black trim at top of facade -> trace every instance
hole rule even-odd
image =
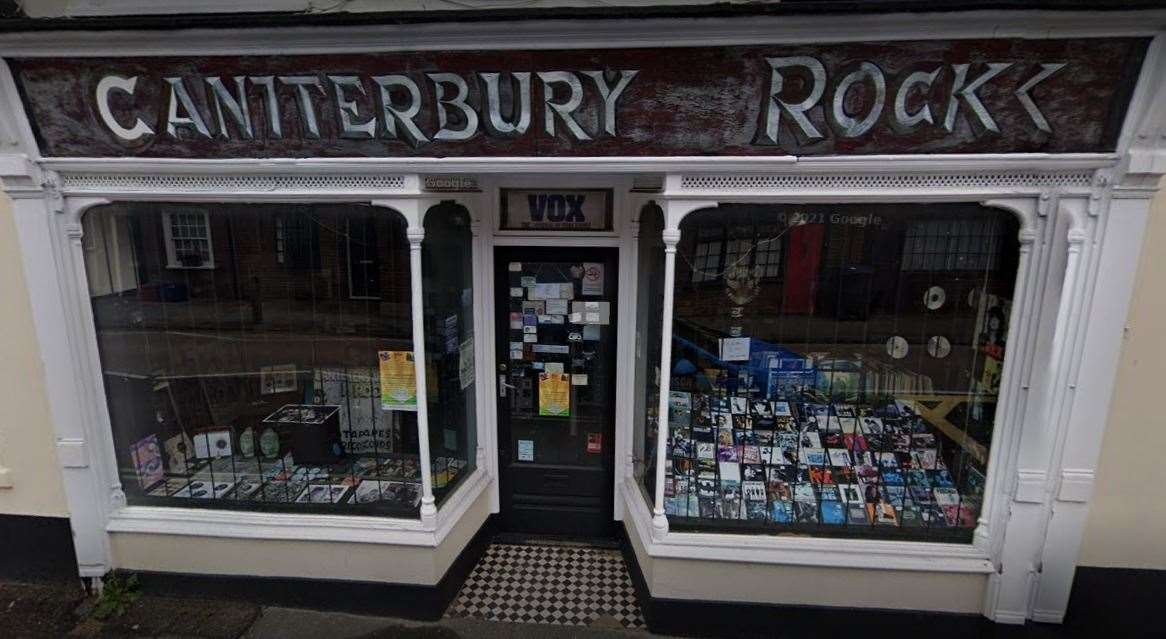
[[[200,28],[251,28],[409,24],[453,22],[483,22],[550,19],[559,20],[579,19],[592,20],[663,18],[702,18],[811,15],[861,15],[910,12],[1009,11],[1039,10],[1054,11],[1122,11],[1166,8],[1166,0],[797,0],[760,3],[738,3],[720,2],[701,5],[670,5],[622,7],[549,7],[545,8],[313,13],[295,12],[256,12],[28,18],[14,0],[0,0],[0,32],[112,30],[170,30]]]

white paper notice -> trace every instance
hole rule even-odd
[[[545,306],[546,314],[551,315],[565,315],[569,312],[568,307],[568,300],[564,299],[548,299]]]
[[[571,385],[576,386],[588,386],[588,376],[585,374],[572,374],[571,377]]]
[[[529,287],[529,295],[528,299],[533,300],[537,300],[560,299],[564,297],[562,294],[562,286],[558,283],[539,283]]]
[[[521,298],[524,296],[524,289],[520,287],[510,287],[510,297],[514,297]]]
[[[720,341],[721,359],[724,361],[749,361],[750,338],[746,337],[739,337],[737,338],[722,338]]]
[[[583,326],[582,338],[586,341],[600,341],[600,326],[596,324],[589,324]]]
[[[518,461],[534,461],[534,444],[533,440],[520,440],[516,443],[518,443],[517,457]]]
[[[475,376],[474,369],[474,341],[472,336],[459,344],[459,372],[460,388],[463,390],[473,384]]]
[[[604,264],[600,263],[583,263],[584,273],[582,279],[582,295],[594,295],[598,296],[604,294]]]
[[[538,339],[537,334],[526,333],[528,334],[524,334],[524,343],[537,343]]]
[[[610,302],[604,301],[571,302],[572,320],[573,323],[579,323],[608,325],[610,321],[611,306]],[[580,321],[576,321],[574,318],[576,314],[581,314]]]
[[[508,266],[510,272],[521,272],[522,268],[522,264],[519,262],[510,262]]]
[[[564,373],[564,363],[560,362],[546,362],[544,365],[545,372],[550,373],[555,373],[560,374]]]

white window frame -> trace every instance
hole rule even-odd
[[[215,268],[215,263],[213,241],[209,215],[207,211],[196,208],[176,208],[166,207],[161,212],[165,248],[167,257],[167,268],[183,270],[211,270]],[[172,225],[172,219],[173,215],[196,215],[200,217],[206,234],[205,240],[207,244],[207,258],[203,263],[196,266],[183,265],[178,259]],[[176,238],[181,240],[186,238]]]

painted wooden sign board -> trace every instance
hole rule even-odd
[[[703,47],[660,49],[417,52],[323,56],[38,58],[9,60],[43,154],[52,157],[474,157],[796,155],[915,153],[1112,152],[1147,48],[1144,37],[1034,40],[1012,39]]]
[[[606,189],[501,189],[501,230],[612,231],[612,192]]]

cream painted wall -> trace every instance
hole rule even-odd
[[[636,530],[634,518],[625,518],[624,522],[634,553],[653,597],[676,599],[706,600],[776,604],[923,610],[970,614],[978,614],[981,610],[987,575],[979,574],[826,568],[683,559],[653,559],[647,555]]]
[[[111,540],[115,567],[119,569],[201,574],[315,578],[431,585],[436,584],[485,521],[489,514],[488,490],[483,492],[438,547],[398,546],[368,543],[245,539],[133,533],[112,533]]]
[[[53,429],[44,385],[45,379],[33,324],[20,247],[17,238],[10,199],[0,192],[0,407],[0,467],[7,469],[7,478],[13,486],[0,489],[0,514],[67,516],[68,512],[59,468],[55,453]]]
[[[653,562],[651,591],[654,597],[800,605],[922,610],[972,614],[980,613],[988,576],[982,574],[819,568],[800,566],[717,562],[682,559],[661,559]]]
[[[1166,496],[1158,479],[1163,470],[1166,451],[1166,403],[1163,399],[1163,384],[1166,380],[1166,258],[1160,247],[1166,242],[1166,191],[1160,191],[1151,211],[1125,334],[1118,374],[1096,477],[1094,494],[1078,564],[1089,566],[1166,569]]]

